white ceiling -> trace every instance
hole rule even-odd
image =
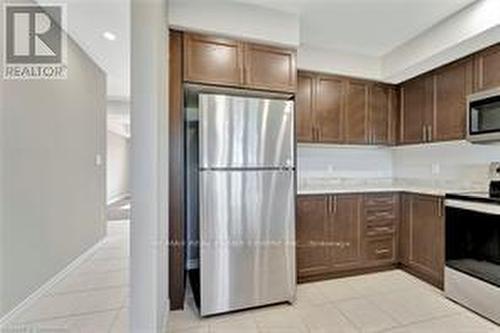
[[[210,0],[224,2],[242,2],[280,10],[297,14],[300,18],[300,44],[376,57],[380,57],[424,31],[440,21],[475,1],[476,0]],[[127,98],[130,93],[130,0],[58,0],[57,3],[66,3],[68,12],[68,32],[107,74],[108,86],[108,96],[112,98]],[[114,41],[107,40],[101,35],[106,31],[114,33],[118,38]],[[36,0],[41,3],[52,3],[52,0]]]
[[[128,98],[130,90],[130,0],[56,0],[58,4],[62,3],[67,5],[67,29],[70,35],[94,60],[107,74],[107,95],[111,98]],[[110,41],[102,37],[104,32],[110,32],[116,35],[116,41]],[[40,3],[56,3],[52,0],[36,0]]]
[[[218,1],[234,1],[254,4],[295,13],[300,16],[300,23],[301,43],[306,45],[337,50],[371,56],[379,57],[388,53],[398,46],[416,36],[445,18],[477,0],[214,0]]]

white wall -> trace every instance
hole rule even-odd
[[[107,152],[106,175],[106,199],[107,203],[113,202],[113,201],[121,198],[130,193],[129,182],[130,147],[129,137],[124,136],[109,130],[107,132]]]
[[[203,0],[170,0],[169,22],[172,27],[203,32],[237,37],[243,39],[292,46],[298,46],[300,42],[299,23],[299,19],[298,15],[294,14],[253,5],[235,2],[230,2]]]
[[[403,146],[397,147],[392,149],[393,168],[394,176],[400,178],[423,180],[452,181],[460,184],[468,183],[471,185],[482,185],[485,189],[488,181],[488,172],[490,162],[500,161],[500,145],[485,145],[473,144],[463,141],[449,142],[421,145]]]
[[[301,145],[298,146],[297,157],[297,166],[299,178],[308,177],[359,178],[369,179],[378,178],[392,178],[392,158],[390,149],[385,148],[362,146],[357,147],[353,146],[309,145]]]
[[[105,232],[105,165],[96,166],[96,154],[105,157],[105,102],[106,90],[105,73],[69,38],[68,45],[68,79],[59,81],[50,80],[8,81],[0,80],[0,176],[0,227],[0,317],[12,309],[104,236]],[[0,0],[0,17],[3,17],[3,7]],[[3,36],[3,23],[0,28],[0,36]],[[0,52],[0,65],[4,53]]]
[[[163,0],[131,0],[131,15],[131,57],[132,71],[131,84],[132,164],[131,190],[132,198],[131,221],[131,273],[130,318],[131,332],[165,332],[166,319],[168,315],[168,120],[167,80],[168,76],[168,13],[167,2]]]

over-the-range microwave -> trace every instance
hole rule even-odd
[[[476,93],[468,96],[467,101],[467,140],[473,142],[487,142],[500,141],[500,87],[494,89]]]

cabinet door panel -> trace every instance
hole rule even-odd
[[[345,113],[345,120],[344,124],[345,128],[345,143],[358,144],[368,143],[368,86],[365,82],[349,81],[347,88]]]
[[[240,86],[243,82],[243,46],[240,42],[228,39],[185,33],[184,36],[184,80],[191,82],[226,85],[229,86]]]
[[[317,82],[315,115],[319,133],[319,141],[325,143],[341,143],[343,139],[342,127],[343,119],[343,114],[344,84],[343,80],[335,77],[319,76]]]
[[[297,204],[297,229],[296,233],[297,241],[297,265],[299,278],[326,272],[329,268],[329,262],[330,250],[327,245],[329,234],[329,221],[327,216],[328,196],[299,196]]]
[[[424,127],[427,123],[427,114],[430,113],[430,103],[432,99],[432,87],[428,77],[419,77],[403,84],[401,92],[401,99],[402,106],[401,111],[402,133],[401,142],[407,144],[423,142],[425,138],[424,135]]]
[[[272,90],[290,92],[295,92],[297,81],[296,54],[294,50],[290,50],[265,46],[253,44],[247,44],[245,51],[246,58],[245,65],[245,86],[256,89]]]
[[[390,140],[390,133],[389,129],[391,124],[390,120],[391,102],[390,97],[391,99],[390,89],[380,85],[375,85],[371,87],[370,100],[370,134],[371,138],[370,142],[374,144],[387,144]]]
[[[313,133],[314,119],[313,113],[314,107],[314,86],[315,80],[313,75],[302,73],[300,73],[298,79],[298,89],[296,97],[296,118],[297,138],[298,142],[313,142],[315,138]]]
[[[465,137],[466,111],[466,96],[471,92],[472,78],[472,66],[471,62],[467,61],[452,65],[437,71],[434,77],[435,101],[433,135],[433,141],[462,139]]]
[[[444,250],[444,224],[442,220],[441,206],[440,199],[435,197],[417,195],[412,197],[412,202],[410,224],[410,266],[436,281],[442,281],[443,276]]]
[[[333,262],[333,267],[338,268],[344,266],[356,265],[360,260],[361,255],[360,246],[360,240],[361,236],[360,231],[360,212],[361,198],[357,195],[338,195],[334,197],[334,213],[332,216],[332,234],[331,239],[334,243],[332,256]]]
[[[478,91],[491,89],[500,86],[500,45],[496,45],[485,50],[476,55],[475,67],[476,79],[475,90]]]

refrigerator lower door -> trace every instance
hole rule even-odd
[[[290,171],[201,171],[200,176],[200,243],[201,315],[203,316],[274,303],[294,300],[296,287],[295,252],[295,210],[294,173]]]

